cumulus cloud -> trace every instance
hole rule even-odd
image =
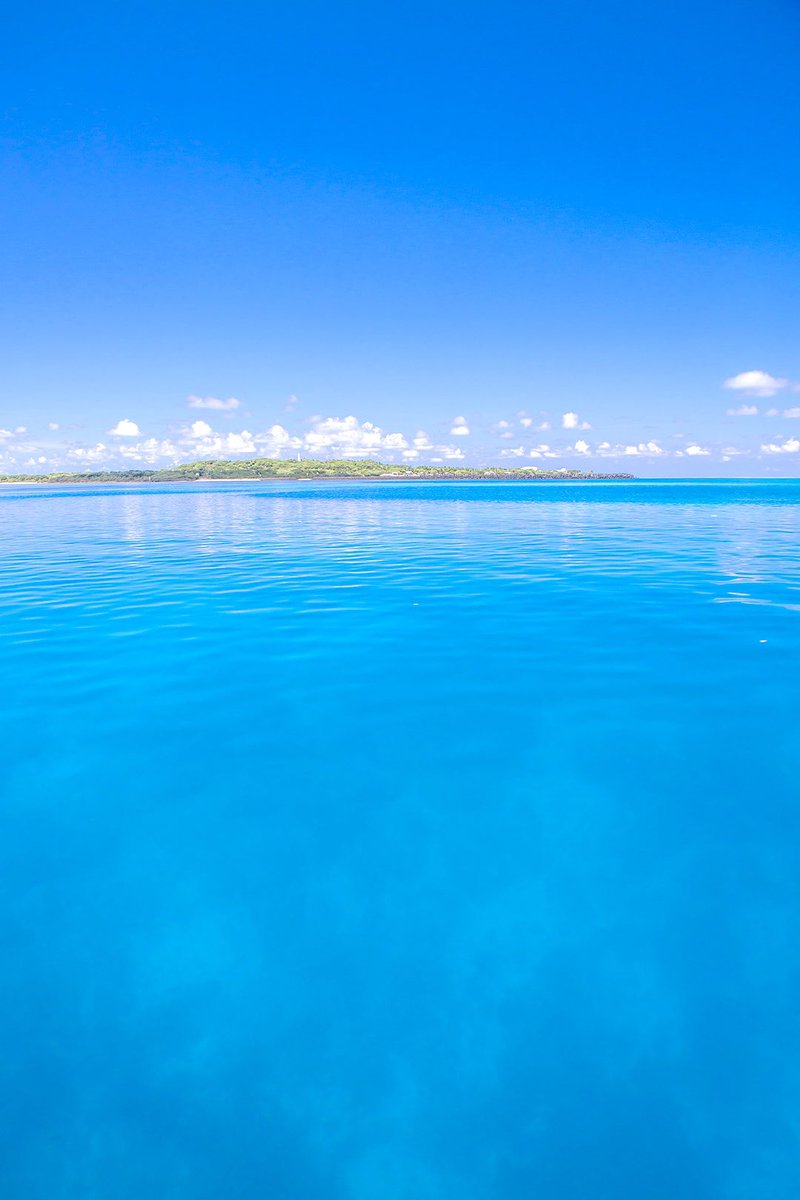
[[[637,456],[658,457],[669,453],[663,449],[659,443],[653,440],[627,445],[620,444],[614,445],[607,441],[599,442],[596,449],[599,456],[612,458]]]
[[[382,433],[379,427],[370,422],[360,423],[354,415],[343,418],[316,418],[311,430],[305,435],[304,442],[307,448],[314,451],[330,450],[355,454],[366,454],[379,448],[382,440]]]
[[[562,415],[562,427],[565,429],[572,429],[587,430],[592,427],[587,421],[581,421],[578,414],[574,412],[567,412]]]
[[[711,452],[707,449],[693,443],[687,446],[685,450],[685,454],[691,456],[708,456]]]
[[[217,433],[206,421],[197,420],[170,439],[136,437],[130,427],[136,424],[126,419],[115,426],[113,439],[108,443],[63,446],[57,456],[47,459],[53,466],[82,463],[86,466],[112,467],[124,463],[153,466],[204,459],[244,457],[279,457],[285,452],[303,449],[303,439],[292,434],[281,425],[274,425],[262,433],[254,434],[245,429],[239,432]],[[36,454],[40,447],[16,445],[13,449]]]
[[[141,432],[137,423],[127,418],[123,418],[108,432],[110,436],[121,437],[134,437],[141,436]]]
[[[226,435],[223,440],[225,449],[233,453],[237,453],[256,454],[256,445],[252,435],[248,430],[244,430],[240,433],[230,433]]]
[[[327,451],[335,455],[350,456],[366,456],[384,451],[392,452],[399,450],[429,448],[430,444],[425,433],[418,433],[412,448],[402,433],[384,433],[382,429],[372,422],[361,422],[353,415],[345,417],[312,418],[311,428],[303,440],[304,447],[313,453]]]
[[[261,443],[268,443],[277,448],[295,448],[299,445],[300,439],[293,435],[283,426],[279,424],[275,424],[264,434],[260,435],[257,440]]]
[[[730,408],[726,410],[726,416],[754,416],[759,414],[758,406],[743,404],[735,408]]]
[[[48,422],[47,427],[49,431],[57,431],[60,427],[59,423],[50,421],[52,422]]]
[[[780,390],[790,386],[790,380],[775,377],[765,371],[757,370],[753,370],[740,373],[725,380],[723,387],[733,390],[739,390],[757,396],[768,397],[774,395]]]
[[[796,437],[790,437],[781,444],[772,443],[761,445],[762,452],[770,454],[791,453],[796,453],[800,452],[800,440]]]
[[[198,419],[180,434],[175,441],[150,438],[143,442],[120,448],[119,453],[128,458],[138,457],[142,461],[153,463],[160,457],[172,460],[210,459],[235,456],[258,457],[278,457],[280,449],[291,444],[292,440],[287,432],[278,426],[263,434],[255,435],[247,429],[237,432],[217,433],[207,421]],[[299,447],[302,442],[295,437],[294,444]]]
[[[408,448],[408,443],[404,435],[400,433],[394,433],[386,435],[383,439],[382,446],[387,449],[391,450],[404,449]]]
[[[77,447],[71,448],[68,452],[69,457],[79,461],[96,462],[107,456],[107,447],[102,443],[98,443],[92,447]]]
[[[204,421],[194,422],[181,443],[185,448],[184,457],[187,451],[193,458],[212,458],[241,455],[249,457],[273,457],[270,435],[254,435],[248,429],[239,432],[217,433]]]
[[[529,428],[533,423],[533,419],[529,417],[525,416],[520,418],[520,424],[525,428]]]
[[[296,433],[278,423],[260,432],[249,429],[220,432],[213,428],[213,419],[189,419],[166,438],[145,437],[134,420],[124,417],[109,432],[109,443],[63,446],[59,452],[60,461],[112,467],[124,462],[153,465],[221,458],[271,458],[292,457],[298,452],[307,457],[336,458],[374,458],[386,461],[461,462],[467,457],[459,445],[468,431],[466,417],[460,416],[452,419],[453,441],[435,444],[426,431],[418,429],[413,436],[396,430],[385,430],[375,423],[354,416],[317,416],[309,417]],[[495,423],[492,428],[504,441],[502,450],[496,443],[495,453],[504,460],[541,459],[563,459],[566,455],[587,457],[660,456],[666,453],[656,441],[616,445],[604,440],[594,445],[578,434],[569,445],[527,444],[520,437],[519,425],[535,419],[518,415]],[[52,442],[26,445],[13,441],[15,434],[9,428],[0,432],[9,452],[35,456],[45,450],[54,470],[60,463],[53,455]],[[589,426],[573,412],[562,415],[576,432]],[[691,455],[710,453],[694,443],[685,452]]]
[[[176,445],[168,439],[159,439],[152,437],[140,443],[128,444],[119,447],[117,453],[126,460],[149,466],[154,466],[167,460],[171,462],[177,462],[186,457],[184,449]]]
[[[202,397],[194,395],[190,395],[187,399],[187,403],[190,408],[197,409],[207,409],[219,411],[234,411],[240,407],[240,401],[232,396],[226,399],[214,397]]]
[[[784,418],[793,419],[800,419],[800,407],[791,407],[783,410],[782,414]]]

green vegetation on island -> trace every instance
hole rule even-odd
[[[449,466],[444,464],[416,465],[391,465],[368,459],[292,460],[262,458],[247,460],[215,460],[201,461],[158,469],[132,469],[21,475],[0,475],[0,483],[144,483],[276,479],[297,480],[328,479],[455,480],[628,480],[636,477],[628,473],[601,474],[565,468],[551,470],[534,467],[503,468],[499,467],[474,468]]]

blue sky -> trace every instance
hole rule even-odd
[[[800,205],[800,6],[787,1],[557,3],[256,4],[21,4],[7,16],[0,60],[3,262],[0,469],[15,471],[147,465],[214,456],[367,454],[391,461],[625,468],[641,475],[800,473],[800,363],[798,356]]]

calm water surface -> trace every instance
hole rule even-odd
[[[800,1192],[800,829],[797,780],[800,683],[800,484],[735,482],[685,484],[260,484],[0,490],[0,658],[2,662],[2,889],[0,1193],[9,1200],[660,1200],[794,1200]]]

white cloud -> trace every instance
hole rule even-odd
[[[248,430],[244,430],[240,433],[230,433],[225,436],[224,441],[224,448],[233,453],[239,453],[256,454],[256,447],[252,435]]]
[[[205,420],[194,421],[173,439],[135,438],[124,421],[115,426],[115,438],[108,444],[100,442],[93,445],[62,446],[59,457],[54,456],[47,458],[54,468],[67,463],[83,463],[84,467],[113,467],[121,462],[155,466],[177,462],[190,462],[199,458],[281,457],[284,452],[302,449],[302,439],[291,434],[280,425],[274,425],[263,433],[253,434],[247,430],[222,434],[216,433]],[[31,445],[21,448],[27,452],[38,452],[38,446]]]
[[[796,453],[800,452],[800,440],[796,437],[792,437],[785,440],[782,444],[770,443],[761,446],[762,452],[771,454],[788,453]]]
[[[190,395],[187,399],[187,403],[190,408],[197,409],[207,409],[221,411],[232,411],[240,408],[240,401],[233,397],[222,399],[214,397],[202,397],[194,395]]]
[[[400,433],[393,433],[385,436],[382,444],[384,448],[392,450],[408,448],[408,443],[404,435]]]
[[[0,430],[0,439],[12,439],[5,444],[8,451],[35,457],[45,451],[52,470],[69,461],[110,467],[124,462],[152,465],[230,458],[273,458],[292,457],[299,451],[309,458],[369,457],[389,461],[474,461],[460,447],[463,435],[455,436],[452,442],[435,444],[425,430],[417,430],[413,437],[400,431],[385,431],[373,421],[361,421],[355,416],[316,416],[310,417],[297,433],[278,423],[258,433],[247,429],[220,433],[204,418],[191,419],[168,438],[145,437],[131,418],[122,418],[112,429],[108,443],[62,446],[57,457],[51,442],[15,442],[11,430]],[[630,456],[656,457],[668,453],[655,441],[617,445],[604,441],[592,445],[582,436],[574,437],[570,445],[530,444],[517,440],[520,436],[519,422],[539,419],[515,416],[495,423],[492,428],[505,442],[494,451],[504,460],[563,460],[568,455],[585,457],[593,454],[607,458]],[[693,443],[686,451],[689,455],[706,455],[710,452]],[[453,418],[453,430],[467,427],[465,416]],[[576,431],[586,426],[576,414],[563,414],[574,418]]]
[[[733,390],[740,390],[756,396],[768,397],[789,386],[789,380],[775,377],[766,372],[759,370],[751,370],[736,375],[724,381],[724,387]]]
[[[281,424],[274,424],[267,432],[266,434],[260,435],[255,439],[259,442],[268,442],[275,446],[281,447],[284,446],[295,447],[299,441],[297,437],[292,435]]]
[[[68,452],[68,457],[73,458],[80,461],[95,462],[107,456],[107,447],[102,443],[98,443],[93,447],[77,447],[71,448]]]
[[[137,423],[127,418],[123,418],[117,422],[116,426],[107,432],[110,436],[121,437],[136,437],[141,435],[140,429]]]
[[[13,431],[0,428],[0,440],[4,440],[12,438],[14,435]]]
[[[450,435],[461,436],[467,436],[470,434],[470,430],[463,416],[458,416],[453,419],[453,424],[450,430]]]
[[[59,423],[55,422],[49,422],[47,426],[49,431],[57,431],[60,427]]]
[[[730,408],[726,410],[726,416],[753,416],[758,415],[758,407],[754,405],[741,404],[738,408]]]
[[[686,455],[693,456],[709,456],[711,452],[707,449],[703,448],[694,443],[687,446],[685,450]]]
[[[117,451],[119,455],[129,461],[155,466],[167,459],[172,462],[176,462],[186,458],[184,450],[167,439],[163,440],[152,437],[142,442],[120,446]]]
[[[370,422],[360,423],[354,415],[343,418],[316,418],[310,432],[305,435],[304,444],[311,451],[331,450],[338,453],[359,454],[367,454],[380,448],[382,437],[382,432],[379,427]]]
[[[520,417],[520,424],[525,428],[529,428],[532,424],[534,419],[527,417]]]
[[[313,418],[311,430],[303,438],[303,446],[312,453],[328,451],[335,456],[363,456],[409,449],[408,441],[402,433],[384,433],[380,427],[371,422],[359,422],[355,416],[343,417]],[[417,450],[432,448],[426,434],[420,431],[414,439],[413,448]]]
[[[597,453],[603,457],[613,457],[636,456],[657,457],[667,453],[655,440],[636,444],[620,445],[613,445],[606,440],[597,445]]]
[[[283,410],[285,412],[293,412],[299,403],[299,399],[297,395],[291,394],[288,398]]]
[[[592,427],[587,421],[581,421],[577,413],[573,412],[567,412],[562,415],[562,427],[565,429],[572,429],[587,430]]]
[[[790,408],[784,409],[782,414],[784,418],[793,419],[800,419],[800,407],[792,407]]]
[[[206,421],[195,421],[179,442],[180,453],[184,458],[199,459],[212,459],[221,457],[241,455],[251,457],[261,456],[268,457],[276,456],[275,440],[270,434],[254,435],[248,430],[223,434],[213,431]],[[174,448],[171,442],[161,443],[166,456],[173,457]],[[147,445],[147,454],[153,454],[158,443],[152,438]],[[299,439],[294,439],[298,448],[301,444]],[[287,444],[281,440],[281,444]]]

